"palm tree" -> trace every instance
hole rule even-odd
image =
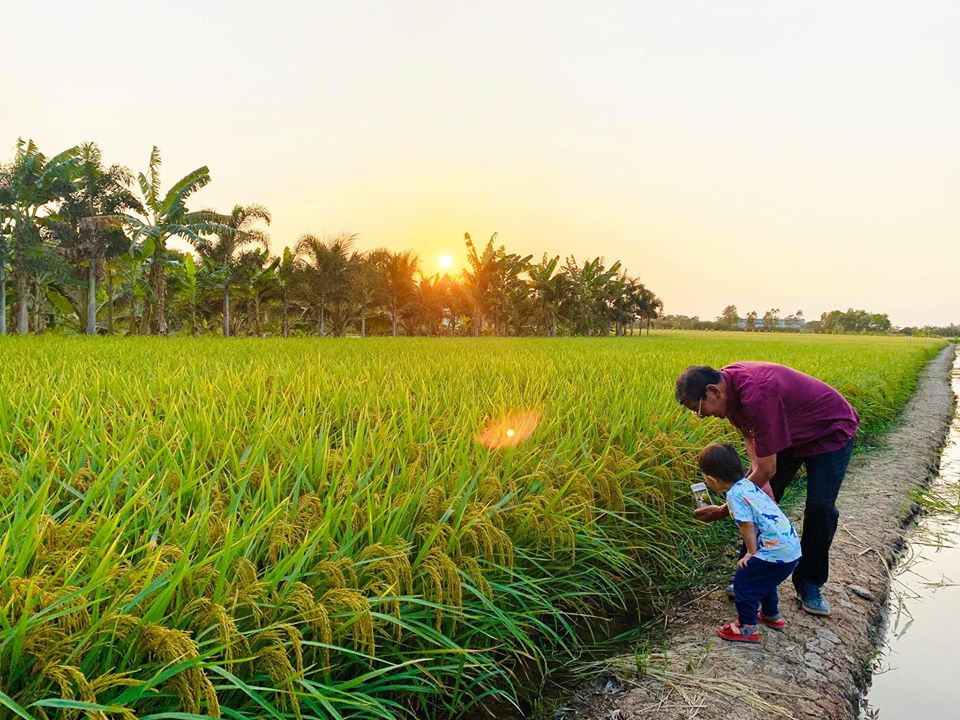
[[[448,274],[441,276],[421,277],[417,284],[415,306],[415,311],[418,328],[429,335],[440,335],[445,329],[452,332],[452,318],[450,318],[453,295],[454,283]]]
[[[154,297],[145,311],[141,328],[147,332],[154,323],[151,316],[152,308],[156,308],[155,326],[160,335],[166,335],[168,331],[166,315],[166,276],[164,270],[167,252],[167,243],[173,236],[179,236],[190,242],[199,241],[201,234],[225,232],[230,218],[210,211],[187,211],[186,200],[195,192],[207,185],[211,180],[208,167],[202,166],[189,173],[175,183],[165,194],[161,196],[159,168],[161,163],[159,150],[155,145],[151,152],[147,174],[139,173],[138,179],[143,198],[146,220],[130,215],[124,216],[132,228],[136,239],[140,240],[150,258],[149,284]]]
[[[0,192],[0,209],[9,232],[11,257],[17,282],[18,306],[18,334],[29,333],[29,284],[31,277],[31,267],[46,254],[42,231],[49,223],[50,205],[71,191],[80,148],[74,146],[49,159],[41,153],[34,142],[20,139],[17,143],[14,161],[4,174]],[[5,298],[6,279],[5,262],[1,262],[2,280],[0,284],[0,297]],[[5,299],[3,305],[3,332],[5,332]]]
[[[359,320],[361,337],[366,337],[366,319],[377,308],[382,284],[380,271],[373,259],[374,254],[356,254],[350,259],[353,269],[351,287],[350,291],[351,301],[356,315]]]
[[[326,336],[326,322],[332,308],[338,308],[348,300],[350,285],[350,252],[356,240],[356,234],[342,234],[334,238],[321,239],[313,235],[302,235],[298,241],[295,251],[301,274],[308,288],[310,297],[308,301],[317,315],[318,329],[320,336]],[[340,316],[337,311],[338,329]]]
[[[370,260],[378,268],[380,287],[379,292],[384,308],[390,313],[393,337],[398,337],[398,326],[401,314],[406,312],[414,299],[416,290],[415,276],[419,271],[419,256],[412,251],[394,252],[384,249],[371,252]]]
[[[249,245],[254,244],[261,246],[265,251],[269,251],[269,236],[262,230],[254,226],[261,221],[269,225],[272,219],[270,213],[264,206],[255,204],[245,206],[235,205],[220,229],[214,234],[213,239],[203,236],[191,239],[192,244],[208,262],[212,271],[212,276],[220,283],[223,290],[223,335],[228,338],[231,334],[231,286],[236,280],[239,267],[238,251]]]
[[[652,291],[645,287],[641,290],[641,297],[640,310],[641,318],[646,318],[646,332],[649,337],[650,331],[651,320],[661,316],[664,306],[662,300],[657,297]]]
[[[11,238],[14,226],[12,197],[8,194],[11,178],[11,167],[6,165],[0,165],[0,335],[6,335],[6,302],[7,268],[10,256]]]
[[[295,284],[297,275],[297,268],[294,255],[289,247],[285,247],[276,271],[278,296],[281,306],[281,331],[284,338],[289,337],[290,326],[289,319],[290,296]]]
[[[248,319],[252,316],[253,333],[258,337],[263,336],[261,308],[267,300],[278,294],[279,286],[278,268],[281,262],[280,258],[271,259],[267,249],[252,249],[242,253],[237,260],[235,275],[240,296],[243,300],[246,307],[246,315]]]
[[[128,243],[122,228],[122,213],[126,211],[142,212],[142,205],[128,188],[132,181],[132,173],[125,167],[116,164],[104,169],[100,148],[93,142],[81,144],[77,158],[76,177],[73,189],[61,205],[58,213],[63,246],[85,259],[88,265],[86,312],[86,334],[96,334],[97,295],[97,278],[108,254],[123,251]]]
[[[183,268],[186,281],[185,286],[185,295],[190,307],[191,334],[195,337],[199,335],[199,325],[197,319],[197,306],[200,300],[201,289],[198,278],[199,270],[191,254],[188,252],[183,255]]]

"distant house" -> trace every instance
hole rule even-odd
[[[806,323],[805,318],[788,317],[790,318],[777,318],[774,322],[774,329],[786,331],[801,331]],[[744,330],[747,326],[747,318],[740,318],[737,323],[737,329]],[[765,329],[763,318],[759,317],[756,320],[756,329],[761,330]]]

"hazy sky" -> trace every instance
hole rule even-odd
[[[30,2],[15,0],[3,7],[1,147],[8,158],[18,136],[33,137],[48,154],[89,139],[99,142],[107,160],[144,170],[152,144],[161,146],[167,183],[206,163],[214,179],[195,203],[226,210],[236,203],[263,202],[273,213],[274,251],[305,233],[359,232],[361,248],[417,249],[431,273],[441,252],[463,260],[463,232],[483,240],[493,232],[513,251],[620,259],[664,300],[667,312],[714,317],[730,302],[742,311],[801,310],[811,319],[828,309],[854,307],[888,312],[896,325],[960,321],[960,41],[960,2],[665,1],[661,2],[356,2]]]

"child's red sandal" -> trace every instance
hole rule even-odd
[[[759,643],[761,638],[759,632],[755,630],[754,632],[747,634],[743,634],[739,621],[735,621],[724,625],[717,629],[717,635],[722,639],[733,642]]]
[[[786,621],[782,616],[776,619],[770,619],[765,617],[761,610],[758,614],[758,618],[759,622],[772,629],[778,631],[783,631],[786,626]]]

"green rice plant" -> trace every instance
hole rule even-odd
[[[673,401],[674,377],[687,364],[759,359],[784,362],[840,387],[861,413],[864,435],[877,435],[894,421],[941,342],[899,338],[755,336],[718,333],[671,333],[646,338],[271,340],[120,338],[1,338],[0,455],[0,707],[21,718],[342,718],[457,717],[488,703],[518,702],[517,669],[546,672],[602,636],[616,613],[656,604],[696,579],[728,532],[695,524],[687,484],[697,476],[695,456],[704,443],[735,436],[724,422],[696,419]]]

